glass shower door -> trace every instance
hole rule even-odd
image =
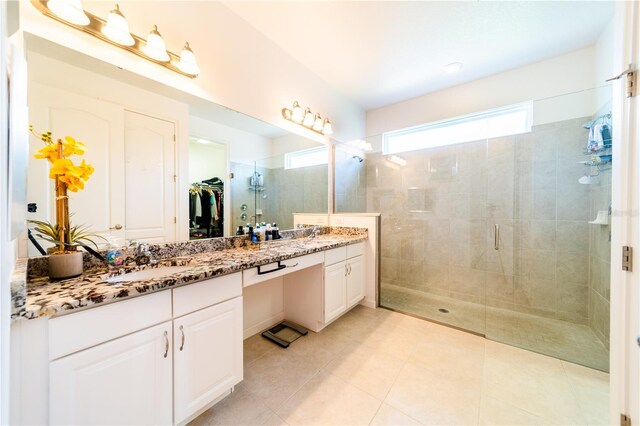
[[[367,211],[379,211],[382,215],[380,305],[389,308],[468,330],[481,334],[485,332],[485,298],[487,279],[486,265],[493,250],[494,215],[489,218],[488,203],[488,185],[504,179],[488,167],[487,140],[482,140],[457,145],[403,153],[393,157],[380,154],[368,154],[366,167],[367,185]],[[503,210],[500,206],[492,215]]]

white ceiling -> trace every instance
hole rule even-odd
[[[225,5],[323,79],[367,110],[373,109],[427,93],[542,60],[594,44],[613,16],[614,2],[572,1],[434,1],[412,2],[388,1],[367,2],[355,1],[226,1]],[[465,65],[459,73],[452,75],[443,73],[444,64],[460,61]]]

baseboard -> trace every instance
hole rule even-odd
[[[375,301],[367,298],[364,298],[359,304],[368,308],[376,309],[377,306],[376,305]]]
[[[243,330],[243,338],[246,339],[258,333],[284,320],[285,316],[284,311],[276,315],[265,320],[255,325]]]

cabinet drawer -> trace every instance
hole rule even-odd
[[[280,262],[281,265],[286,265],[286,267],[278,270],[278,266],[277,262],[260,266],[260,269],[263,274],[259,275],[257,267],[246,270],[243,271],[243,283],[244,287],[248,287],[257,283],[288,274],[307,267],[323,263],[324,257],[321,252],[311,254],[289,259]],[[273,270],[273,272],[264,273],[264,272]]]
[[[53,360],[69,354],[148,327],[171,319],[171,291],[161,291],[150,294],[51,319],[49,323],[49,359]]]
[[[360,243],[349,245],[345,248],[347,249],[346,254],[346,258],[350,258],[361,255],[364,253],[364,244],[365,243],[361,242]]]
[[[214,278],[200,282],[177,288],[173,290],[173,314],[175,318],[195,311],[242,295],[242,274],[239,272],[233,274]]]
[[[347,247],[339,247],[337,248],[325,251],[325,257],[324,261],[326,267],[327,266],[346,260]]]

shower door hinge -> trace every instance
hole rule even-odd
[[[634,97],[636,93],[636,73],[633,68],[632,64],[629,64],[626,70],[625,70],[616,76],[606,80],[606,82],[617,80],[626,75],[626,97],[629,98]]]
[[[178,223],[177,222],[177,217],[174,217],[174,224]]]
[[[633,263],[632,261],[633,259],[633,252],[632,247],[627,246],[623,246],[622,249],[622,270],[631,272]]]
[[[621,414],[620,417],[620,426],[631,426],[631,419],[628,415],[624,414]]]

